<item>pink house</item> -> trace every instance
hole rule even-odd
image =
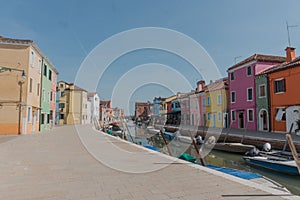
[[[229,86],[229,102],[230,120],[230,124],[231,128],[235,128],[251,130],[257,130],[256,108],[256,104],[255,75],[277,64],[285,61],[285,57],[256,54],[234,65],[227,70],[228,74]]]
[[[205,85],[205,81],[202,80],[197,82],[196,96],[197,96],[199,108],[199,126],[206,126],[206,94],[205,90],[208,88]]]
[[[51,90],[50,95],[52,95],[52,98],[49,99],[51,99],[50,104],[50,111],[51,123],[50,125],[51,127],[55,125],[57,123],[55,122],[56,116],[55,118],[56,112],[56,91],[57,81],[56,83],[57,79],[58,72],[54,67],[53,69],[52,77],[51,82],[51,86],[50,84]]]

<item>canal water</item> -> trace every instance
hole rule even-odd
[[[206,164],[224,167],[248,171],[260,174],[277,182],[284,186],[291,192],[296,195],[300,195],[300,176],[294,176],[278,173],[272,171],[259,168],[252,167],[246,164],[245,163],[241,155],[212,150],[204,159]],[[159,134],[153,134],[149,133],[146,129],[136,127],[132,125],[128,127],[131,135],[133,139],[136,144],[144,146],[149,145],[156,147],[159,151],[168,155],[168,151],[164,142],[162,138]],[[177,156],[183,153],[188,153],[197,158],[195,149],[190,145],[185,143],[172,141],[169,146],[172,154],[172,156]],[[128,134],[127,139],[132,142],[131,138]]]

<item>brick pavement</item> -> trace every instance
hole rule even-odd
[[[76,130],[73,126],[63,126],[47,132],[31,135],[21,136],[0,144],[0,199],[16,200],[35,199],[55,200],[68,199],[79,199],[83,200],[100,199],[106,200],[129,199],[150,200],[175,199],[179,200],[194,199],[275,199],[298,199],[298,197],[275,190],[257,186],[256,184],[227,175],[222,174],[200,166],[194,166],[183,161],[177,161],[173,158],[121,141],[96,131],[89,126],[78,126]]]

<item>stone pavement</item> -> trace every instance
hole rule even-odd
[[[281,199],[298,199],[298,197],[273,189],[268,189],[250,182],[227,175],[199,166],[194,166],[184,161],[179,161],[174,158],[136,146],[96,131],[89,126],[77,126],[76,130],[74,126],[62,126],[49,131],[32,135],[20,136],[12,140],[7,141],[0,144],[0,199],[14,200],[21,199],[26,200],[43,199],[47,200],[76,199],[86,200],[97,199],[103,200],[126,199],[152,200],[173,199],[181,200],[190,199],[258,199],[270,200]]]

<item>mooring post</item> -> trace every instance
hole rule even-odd
[[[286,138],[287,140],[291,151],[296,164],[298,169],[299,175],[300,173],[300,163],[297,151],[294,144],[290,134],[286,134]]]

